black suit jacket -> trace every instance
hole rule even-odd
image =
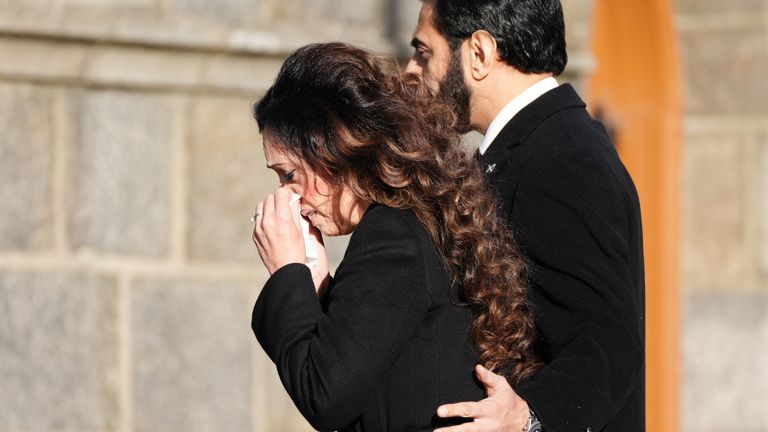
[[[469,330],[473,319],[470,311],[449,301],[449,277],[431,239],[413,212],[374,204],[367,211],[352,235],[343,260],[337,270],[323,304],[317,298],[308,268],[300,264],[287,265],[275,272],[264,286],[254,308],[252,326],[258,340],[277,367],[282,383],[305,418],[318,430],[393,431],[430,431],[440,424],[434,416],[439,404],[483,398],[483,390],[473,379],[473,367],[479,361],[473,350]]]
[[[480,160],[491,184],[500,197],[503,213],[520,246],[532,262],[534,315],[540,335],[538,354],[547,364],[543,371],[516,389],[538,415],[546,432],[587,431],[631,432],[644,430],[644,274],[640,209],[636,190],[602,125],[589,117],[584,104],[570,85],[563,85],[548,92],[522,110],[506,125]]]

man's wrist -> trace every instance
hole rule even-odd
[[[542,432],[542,426],[540,421],[539,421],[532,408],[529,408],[529,417],[527,425],[525,432]]]

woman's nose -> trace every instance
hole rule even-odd
[[[288,184],[281,184],[279,188],[278,189],[286,190],[292,194],[302,195],[297,191],[297,189],[296,185]]]

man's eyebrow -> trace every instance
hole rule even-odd
[[[422,41],[416,37],[413,37],[410,43],[410,45],[414,48],[418,48],[423,47],[421,48],[426,48],[426,44]]]

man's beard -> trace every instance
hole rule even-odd
[[[471,93],[465,82],[463,74],[463,68],[461,62],[461,53],[460,48],[452,51],[448,69],[445,77],[439,84],[438,98],[450,104],[457,117],[457,121],[456,128],[459,133],[467,133],[473,130],[470,124],[470,99]]]

